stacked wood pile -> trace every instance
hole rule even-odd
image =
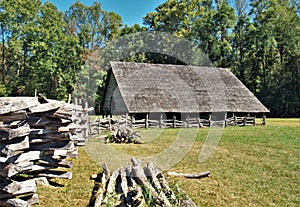
[[[137,131],[135,131],[131,129],[128,127],[123,127],[117,126],[119,127],[114,127],[111,132],[111,134],[107,137],[107,141],[117,143],[129,143],[140,144],[141,142],[141,138]]]
[[[153,163],[148,163],[146,167],[142,167],[141,161],[133,158],[131,161],[132,162],[132,166],[115,170],[111,175],[107,165],[103,164],[103,173],[91,176],[95,181],[95,185],[93,197],[90,206],[98,207],[103,206],[136,206],[134,207],[143,206],[164,206],[169,207],[173,206],[192,207],[196,207],[192,200],[177,186],[175,185],[171,188],[161,170],[157,168],[154,168]]]
[[[73,158],[78,156],[78,151],[76,145],[76,141],[75,126],[72,120],[73,110],[72,105],[60,101],[48,100],[41,96],[39,98],[23,97],[4,97],[0,98],[0,189],[0,206],[27,206],[38,202],[36,191],[36,186],[34,178],[39,177],[72,179],[72,172],[67,172],[67,168],[72,168],[73,163],[67,160],[67,158]]]

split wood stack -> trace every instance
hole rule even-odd
[[[132,166],[116,170],[111,174],[106,164],[102,164],[103,172],[97,175],[93,175],[91,179],[95,179],[95,191],[91,200],[90,206],[98,207],[105,206],[133,206],[137,207],[142,206],[160,206],[169,207],[173,206],[190,207],[196,207],[192,200],[178,186],[170,186],[160,169],[154,168],[153,163],[148,163],[146,167],[143,168],[139,159],[131,158]]]
[[[73,106],[60,101],[45,99],[42,95],[38,98],[30,97],[1,97],[0,100],[0,191],[0,206],[28,206],[38,202],[36,185],[34,178],[40,177],[72,179],[72,173],[66,170],[74,165],[65,158],[74,158],[78,156],[78,152],[76,144],[76,126],[73,122]]]
[[[138,132],[133,130],[128,127],[123,127],[117,126],[119,127],[114,127],[111,132],[110,136],[107,137],[107,141],[117,143],[128,143],[141,144],[141,137],[138,133]]]

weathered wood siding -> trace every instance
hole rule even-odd
[[[103,106],[103,110],[105,114],[123,114],[127,113],[127,109],[121,94],[116,81],[115,75],[112,72],[109,76],[109,80],[107,85],[104,104]]]

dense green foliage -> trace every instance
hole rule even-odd
[[[230,68],[245,85],[270,109],[273,116],[300,116],[300,35],[299,1],[294,0],[168,0],[157,7],[155,11],[145,14],[143,27],[137,24],[132,26],[123,25],[121,17],[116,13],[104,11],[100,3],[96,2],[91,6],[86,6],[77,1],[64,13],[60,11],[52,4],[48,2],[42,4],[41,0],[0,0],[0,72],[0,96],[33,95],[35,90],[44,93],[48,98],[66,99],[68,94],[74,91],[76,81],[83,67],[93,52],[99,48],[103,48],[110,42],[124,35],[145,31],[157,31],[170,33],[191,41],[195,47],[206,53],[214,66]],[[181,60],[160,54],[144,53],[142,54],[133,54],[129,57],[121,60],[145,62],[153,62],[182,64]],[[102,68],[95,68],[82,74],[86,80]],[[84,88],[92,87],[86,81],[78,91],[85,92]],[[99,90],[98,99],[102,97]]]

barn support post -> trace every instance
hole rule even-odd
[[[233,113],[234,119],[234,125],[237,126],[237,118],[235,113]]]
[[[134,127],[135,123],[135,115],[133,113],[131,117],[132,129]]]
[[[176,116],[174,114],[173,119],[173,125],[172,123],[174,129],[176,126]]]
[[[225,112],[224,121],[224,126],[227,127],[227,112]]]
[[[255,127],[256,125],[256,114],[254,114],[254,122],[253,123]]]
[[[199,111],[199,117],[197,117],[198,122],[199,126],[200,129],[201,127],[202,129],[203,125],[201,122],[201,113]]]
[[[188,115],[186,119],[187,121],[187,128],[190,128],[190,116]]]
[[[162,113],[161,112],[160,115],[159,124],[159,128],[162,128],[163,122],[162,124],[163,121],[162,117],[163,118]]]
[[[145,122],[145,128],[148,128],[149,126],[149,113],[146,113]]]
[[[266,125],[266,117],[264,113],[262,116],[262,125]]]
[[[208,117],[209,123],[209,128],[211,125],[211,118],[212,116],[210,112],[209,115],[209,119]]]

